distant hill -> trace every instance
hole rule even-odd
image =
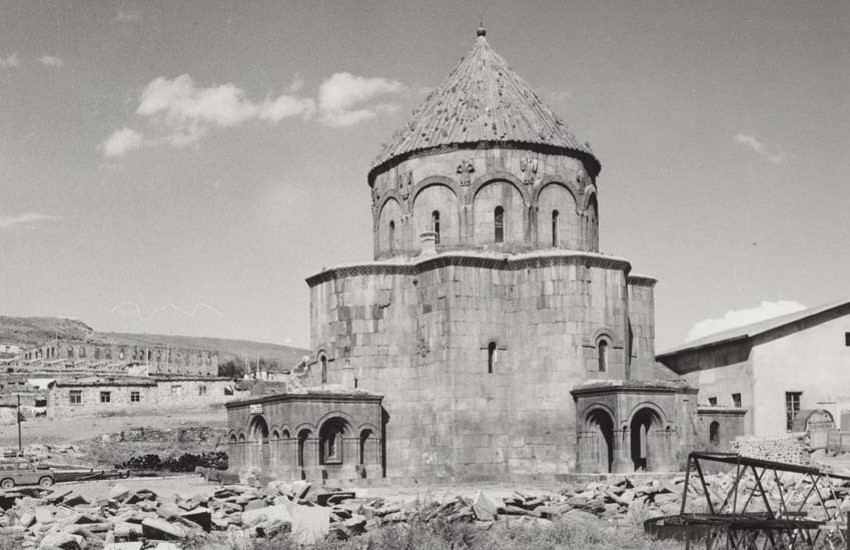
[[[150,334],[98,332],[79,320],[55,317],[22,317],[0,316],[0,342],[16,343],[26,346],[41,345],[55,338],[69,340],[132,345],[181,347],[218,351],[221,363],[237,357],[252,363],[258,358],[275,363],[285,368],[290,368],[298,364],[305,355],[310,354],[309,350],[275,344],[236,339]]]
[[[56,337],[72,340],[86,340],[94,333],[93,329],[81,321],[74,319],[55,317],[20,317],[0,316],[0,342],[7,343],[14,343],[26,346],[33,346],[42,344]]]

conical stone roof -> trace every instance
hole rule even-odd
[[[483,142],[506,142],[552,147],[591,161],[588,170],[595,174],[599,169],[599,163],[588,145],[580,142],[569,130],[566,124],[546,105],[520,76],[510,69],[506,61],[492,49],[485,38],[483,30],[479,28],[479,36],[473,49],[429,95],[415,111],[406,125],[395,134],[374,162],[370,174],[393,160],[429,149],[455,145],[470,145]]]

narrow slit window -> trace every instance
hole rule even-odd
[[[601,339],[598,344],[598,368],[599,372],[606,372],[608,367],[608,343],[606,339]]]
[[[490,342],[488,345],[488,373],[493,375],[494,370],[497,360],[497,346],[496,342]]]
[[[504,210],[501,206],[495,207],[494,216],[494,235],[496,243],[504,243]]]
[[[552,229],[552,247],[558,247],[559,245],[558,231],[559,217],[559,210],[553,210],[552,215],[552,219],[551,223]]]
[[[328,378],[328,371],[327,367],[328,363],[327,358],[324,354],[320,357],[321,373],[321,383],[326,385]]]
[[[432,230],[436,235],[435,240],[435,244],[440,245],[440,213],[441,212],[437,211],[432,212],[431,220]]]
[[[389,224],[388,241],[389,241],[388,246],[390,253],[394,253],[395,235],[395,222],[390,220]]]

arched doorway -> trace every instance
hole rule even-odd
[[[348,423],[345,419],[337,417],[327,420],[321,427],[319,431],[320,449],[319,464],[326,465],[343,464],[344,460],[344,439],[348,436],[350,431]]]
[[[367,428],[362,430],[360,434],[360,438],[359,455],[358,464],[362,466],[366,464],[368,459],[370,461],[370,453],[368,449],[368,445],[370,444],[370,439],[372,435],[372,430]]]
[[[713,421],[710,425],[709,436],[710,444],[714,447],[720,447],[720,425],[718,421]]]
[[[586,424],[586,451],[588,455],[588,463],[598,465],[598,468],[594,468],[597,472],[606,473],[612,473],[614,453],[614,424],[611,415],[603,409],[594,409],[587,415]]]
[[[269,427],[265,420],[262,416],[257,415],[252,418],[249,424],[249,439],[252,443],[251,459],[250,464],[264,470],[267,468],[270,461],[269,438]]]
[[[650,407],[643,407],[633,415],[630,425],[631,439],[631,456],[635,471],[652,471],[657,469],[658,457],[653,455],[658,452],[656,441],[657,432],[663,430],[662,421],[658,413]]]
[[[296,464],[299,468],[303,469],[309,466],[309,464],[307,464],[306,449],[307,442],[311,435],[311,431],[305,428],[298,432],[297,449]]]

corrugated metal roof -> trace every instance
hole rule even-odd
[[[719,344],[753,337],[764,333],[846,305],[850,305],[850,300],[843,300],[811,308],[723,331],[697,339],[667,350],[657,355],[659,359],[686,351],[713,346]]]
[[[588,144],[581,143],[569,130],[567,126],[551,109],[547,107],[526,82],[509,67],[506,61],[491,48],[484,36],[479,36],[473,49],[429,95],[415,111],[406,125],[396,133],[373,163],[372,170],[397,157],[418,151],[448,145],[499,141],[552,146],[586,154],[598,164]]]

